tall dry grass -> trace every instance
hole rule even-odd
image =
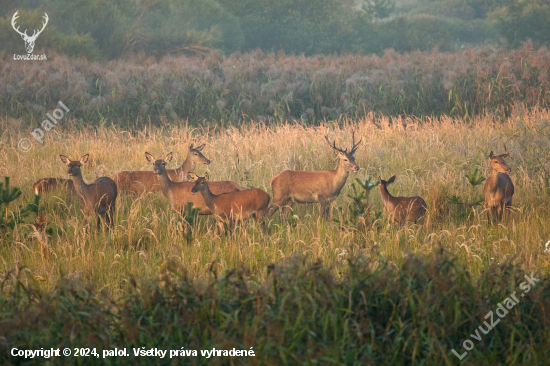
[[[316,127],[285,124],[267,126],[252,123],[237,129],[190,129],[182,122],[178,126],[129,132],[117,128],[57,129],[49,132],[43,146],[36,146],[26,154],[16,149],[19,139],[27,136],[26,132],[8,127],[11,120],[3,119],[0,123],[5,130],[0,139],[0,176],[10,176],[13,184],[24,189],[23,201],[32,199],[31,184],[40,177],[67,177],[66,168],[59,159],[59,153],[75,159],[89,152],[91,161],[81,169],[86,182],[127,169],[151,170],[144,156],[145,150],[157,156],[174,151],[174,167],[182,163],[189,143],[207,143],[203,153],[212,161],[211,165],[197,168],[198,174],[208,171],[212,179],[232,180],[246,187],[259,187],[270,192],[269,179],[284,169],[315,170],[333,168],[338,164],[323,138],[326,133],[341,146],[349,146],[352,129],[364,142],[356,154],[356,162],[362,169],[350,177],[333,210],[334,221],[321,220],[316,205],[295,205],[295,214],[283,222],[276,214],[271,222],[271,235],[266,235],[254,223],[247,223],[228,236],[215,236],[213,217],[203,217],[194,225],[194,240],[187,246],[183,234],[186,229],[182,219],[170,209],[167,199],[161,195],[151,194],[136,198],[120,195],[117,205],[114,229],[108,233],[87,229],[76,199],[64,193],[51,194],[43,200],[53,235],[37,237],[29,225],[18,225],[12,233],[3,233],[0,239],[0,273],[5,273],[19,263],[27,266],[38,281],[46,286],[63,276],[83,278],[114,295],[119,294],[130,276],[153,275],[170,260],[183,264],[192,278],[203,278],[214,261],[220,270],[239,267],[253,280],[263,280],[265,266],[300,253],[311,261],[320,260],[332,267],[336,275],[344,269],[346,256],[353,253],[376,259],[378,254],[398,266],[410,252],[428,256],[439,245],[455,255],[475,277],[489,264],[510,261],[529,270],[548,268],[550,255],[544,253],[544,245],[550,238],[550,203],[550,116],[547,110],[528,111],[519,109],[503,123],[497,123],[489,116],[466,121],[447,117],[418,119],[408,118],[368,117],[359,121],[344,120]],[[389,189],[396,195],[420,195],[427,201],[429,211],[425,226],[388,224],[386,213],[375,219],[383,208],[378,190],[371,192],[371,212],[364,225],[350,224],[350,185],[356,177],[379,176],[386,177],[397,174],[397,181]],[[513,213],[506,223],[489,228],[482,206],[472,210],[448,202],[454,193],[469,203],[482,194],[482,186],[471,188],[465,176],[478,167],[487,176],[489,151],[501,152],[505,143],[510,154],[507,161],[513,170],[512,178],[516,188]],[[8,210],[18,210],[13,204]]]

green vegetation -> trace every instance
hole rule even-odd
[[[0,0],[0,54],[9,59],[14,52],[23,52],[19,36],[10,29],[11,17],[17,9],[22,13],[19,22],[29,29],[39,25],[42,13],[47,11],[51,20],[47,32],[40,36],[38,48],[90,59],[111,59],[138,54],[156,55],[206,54],[213,48],[228,53],[260,49],[265,52],[283,50],[288,53],[312,55],[323,53],[343,52],[380,53],[389,48],[399,52],[428,51],[435,47],[443,51],[451,51],[467,45],[491,44],[517,47],[530,39],[536,47],[550,44],[550,4],[544,0],[412,0],[408,1],[390,0],[148,0],[93,1],[77,0],[22,0],[17,2]]]
[[[372,113],[393,116],[404,114],[417,116],[444,115],[468,119],[474,116],[490,114],[499,119],[508,117],[516,106],[550,108],[550,51],[546,48],[534,49],[527,43],[522,49],[512,51],[496,50],[487,47],[468,49],[452,54],[433,51],[404,54],[388,51],[382,56],[371,55],[319,56],[311,57],[255,52],[225,56],[216,51],[204,57],[166,57],[160,62],[150,58],[135,61],[123,60],[99,63],[57,56],[44,64],[13,61],[0,65],[0,107],[9,117],[24,118],[23,127],[36,128],[46,113],[61,100],[71,111],[71,116],[82,125],[108,126],[113,125],[140,129],[145,125],[153,124],[159,126],[186,118],[194,126],[220,122],[234,124],[252,120],[268,123],[284,120],[301,120],[313,125],[340,117],[362,118]],[[426,22],[426,32],[433,33]]]

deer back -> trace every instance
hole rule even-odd
[[[34,194],[39,195],[45,193],[50,192],[57,189],[65,189],[70,192],[74,192],[74,188],[73,181],[69,179],[57,178],[42,178],[34,183],[32,187]]]

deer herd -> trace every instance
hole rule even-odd
[[[205,144],[195,147],[189,146],[188,155],[180,168],[167,170],[166,165],[173,159],[171,151],[164,159],[155,159],[150,153],[145,152],[146,160],[153,165],[150,171],[122,171],[110,177],[100,177],[91,184],[86,184],[82,178],[81,167],[88,162],[88,153],[79,160],[72,160],[60,154],[61,161],[67,165],[70,180],[59,178],[43,178],[34,183],[33,190],[36,195],[60,188],[64,188],[79,198],[80,206],[86,217],[97,215],[97,225],[99,230],[101,216],[108,228],[113,223],[115,204],[119,190],[129,195],[141,195],[148,192],[162,192],[175,212],[181,212],[187,208],[189,201],[198,211],[199,215],[213,215],[216,220],[219,234],[223,234],[225,226],[231,231],[237,222],[253,217],[267,231],[264,218],[270,218],[279,208],[283,217],[288,213],[294,203],[320,203],[321,215],[325,218],[329,217],[332,202],[338,197],[350,173],[359,171],[354,155],[361,142],[355,143],[355,133],[353,132],[351,150],[339,148],[325,136],[326,141],[340,160],[336,169],[316,171],[286,170],[273,177],[270,181],[274,199],[270,206],[270,196],[266,191],[257,188],[246,189],[231,181],[211,181],[207,172],[202,178],[192,172],[198,164],[210,165],[210,161],[202,153]],[[511,170],[503,160],[509,154],[495,155],[491,152],[489,156],[491,172],[485,183],[484,190],[485,202],[489,223],[501,221],[507,209],[511,207],[514,186],[509,176]],[[394,175],[386,181],[379,177],[379,187],[382,201],[390,220],[396,223],[417,222],[425,216],[427,209],[426,201],[419,196],[409,197],[393,197],[387,187],[397,179]],[[186,182],[187,177],[195,182]]]

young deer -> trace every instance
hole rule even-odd
[[[387,181],[383,180],[379,177],[380,182],[379,187],[383,203],[388,212],[390,219],[397,223],[402,223],[406,221],[410,221],[417,223],[418,219],[425,215],[427,208],[426,202],[420,196],[410,197],[393,197],[388,191],[387,186],[395,181],[395,176],[393,176]]]
[[[104,220],[108,228],[113,221],[114,217],[115,202],[117,197],[117,187],[115,182],[109,177],[100,177],[93,183],[88,185],[83,180],[80,168],[83,164],[87,163],[89,155],[87,154],[82,157],[80,161],[73,161],[65,156],[60,155],[61,161],[68,166],[68,173],[71,177],[74,188],[79,198],[81,207],[87,218],[93,214],[98,214],[97,227],[100,228],[100,216],[104,216]]]
[[[212,212],[205,203],[202,195],[191,191],[194,186],[194,182],[173,182],[168,176],[166,168],[166,164],[171,161],[172,157],[171,151],[164,159],[155,159],[149,152],[145,153],[146,158],[154,167],[153,174],[155,174],[158,181],[160,189],[165,197],[167,197],[173,210],[177,212],[187,209],[188,202],[192,203],[194,208],[200,208],[199,215],[210,215]],[[211,182],[211,190],[217,194],[240,191],[244,189],[232,181],[219,181],[217,182]]]
[[[510,155],[507,153],[495,156],[491,150],[489,157],[490,161],[491,173],[485,182],[484,189],[485,205],[488,210],[487,215],[490,223],[494,217],[497,222],[501,220],[505,212],[505,209],[511,207],[512,203],[512,197],[514,193],[514,186],[508,173],[511,173],[511,169],[506,164],[504,159]]]
[[[335,141],[331,144],[327,136],[324,137],[339,159],[339,164],[335,170],[307,171],[286,170],[273,177],[270,181],[273,193],[273,204],[268,208],[267,216],[270,217],[281,207],[281,215],[284,216],[291,208],[294,202],[301,203],[320,203],[323,217],[328,217],[332,201],[337,198],[347,179],[350,172],[356,172],[360,170],[355,161],[354,154],[361,142],[355,143],[354,132],[352,135],[352,146],[350,151],[340,149],[335,146]]]
[[[190,172],[190,176],[195,182],[192,192],[200,192],[206,204],[215,216],[218,224],[218,231],[220,235],[224,230],[224,224],[226,224],[231,232],[236,221],[243,221],[255,215],[257,223],[262,223],[262,228],[266,229],[265,224],[261,222],[265,212],[268,207],[270,201],[270,197],[268,193],[260,189],[248,189],[241,191],[216,195],[210,190],[209,177],[207,172],[204,177],[200,177]]]
[[[161,190],[161,187],[155,173],[151,171],[122,171],[111,177],[118,185],[119,189],[126,191],[131,194],[141,194],[145,192],[156,192]],[[189,151],[187,157],[180,168],[167,170],[168,177],[174,182],[181,182],[188,179],[188,173],[193,171],[197,164],[210,164],[210,160],[205,157],[200,151],[204,148],[204,144],[194,148],[192,143],[189,147]]]
[[[33,184],[33,187],[32,187],[34,194],[38,195],[58,189],[64,189],[71,193],[74,192],[74,188],[73,181],[69,179],[57,178],[41,178]]]

